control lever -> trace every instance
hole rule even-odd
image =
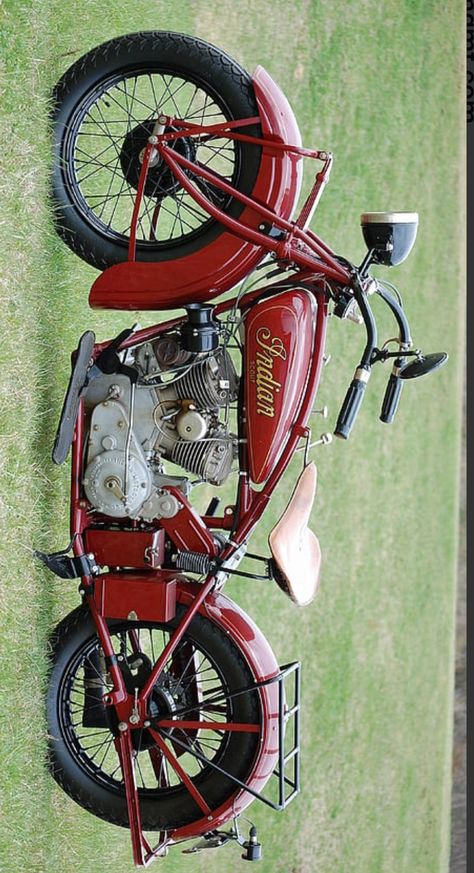
[[[350,320],[358,324],[362,324],[364,321],[363,315],[359,310],[358,303],[355,297],[346,289],[345,291],[341,292],[334,306],[334,315],[342,319]]]

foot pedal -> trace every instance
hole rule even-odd
[[[243,860],[252,861],[260,861],[262,858],[262,848],[257,838],[257,829],[253,824],[249,833],[249,840],[243,843],[243,847],[246,851],[241,856]]]
[[[54,553],[45,553],[38,550],[34,550],[33,554],[35,558],[44,563],[49,570],[62,579],[72,579],[84,576],[94,575],[101,571],[93,555],[68,556],[69,546],[66,550]]]
[[[95,334],[91,331],[86,331],[82,336],[79,342],[76,359],[73,366],[63,406],[56,436],[52,453],[52,459],[55,464],[60,465],[65,461],[72,443],[74,431],[81,395],[87,384],[87,375],[95,342]]]

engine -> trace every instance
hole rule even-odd
[[[90,424],[84,468],[83,486],[88,499],[96,510],[109,516],[149,520],[166,514],[170,494],[161,490],[165,484],[172,484],[188,491],[187,477],[166,475],[162,461],[168,460],[205,482],[218,486],[226,480],[237,452],[237,437],[228,431],[228,405],[237,399],[239,380],[229,353],[222,346],[201,353],[187,350],[178,330],[128,350],[123,362],[131,377],[123,372],[102,375],[90,382],[85,399],[85,410]]]

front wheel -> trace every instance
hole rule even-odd
[[[54,90],[53,103],[54,160],[52,190],[57,232],[76,254],[100,270],[127,259],[131,219],[139,178],[143,151],[159,114],[204,125],[252,117],[258,114],[250,76],[227,54],[202,40],[173,32],[153,31],[121,36],[93,49],[66,71]],[[223,226],[208,215],[180,185],[167,166],[158,159],[149,171],[137,224],[136,260],[163,261],[185,257],[205,247],[225,231]],[[175,139],[172,147],[191,162],[199,164],[246,195],[251,195],[258,174],[261,148],[224,137],[200,136]],[[213,203],[236,219],[241,214],[244,205],[201,177],[191,174],[198,188]],[[261,135],[259,124],[242,128],[250,136]]]
[[[124,782],[114,744],[114,736],[102,698],[112,688],[99,642],[88,610],[80,606],[58,625],[52,639],[52,669],[47,701],[50,763],[52,774],[63,790],[76,802],[102,819],[129,828]],[[171,719],[181,709],[189,721],[261,724],[261,709],[257,691],[232,696],[232,692],[252,684],[253,677],[240,651],[221,629],[203,616],[197,614],[155,686],[149,701],[150,717]],[[238,731],[194,728],[167,730],[166,744],[211,809],[215,809],[236,794],[236,783],[210,766],[212,762],[244,782],[250,777],[258,749],[259,730]],[[148,731],[139,728],[133,732],[136,778],[144,829],[166,831],[188,825],[202,818],[203,813]],[[176,620],[166,625],[135,621],[110,623],[111,639],[129,691],[144,685],[152,667],[177,624]]]

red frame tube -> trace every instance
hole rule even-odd
[[[137,191],[132,215],[128,253],[128,259],[134,262],[136,253],[136,236],[139,213],[147,176],[149,164],[154,147],[152,143],[148,142],[145,148],[142,165],[140,173]]]
[[[302,267],[311,269],[339,282],[346,283],[350,279],[348,270],[332,257],[327,248],[315,234],[310,235],[296,224],[279,217],[276,213],[240,192],[214,174],[197,165],[163,145],[157,144],[157,150],[176,176],[182,186],[200,206],[235,234],[274,253],[279,257]],[[197,173],[216,187],[254,209],[265,219],[278,228],[289,233],[289,237],[281,242],[251,228],[232,218],[209,201],[201,192],[196,190],[185,173],[181,170],[181,166]],[[293,242],[294,238],[303,241],[310,252],[306,253]],[[314,189],[317,197],[322,185],[322,180],[317,177]]]
[[[242,119],[221,124],[205,126],[168,118],[167,125],[178,124],[184,129],[152,137],[145,149],[132,218],[128,256],[130,261],[134,261],[136,252],[136,236],[139,212],[145,186],[151,153],[156,149],[172,171],[182,186],[201,207],[233,233],[243,239],[275,253],[278,257],[289,261],[300,267],[321,272],[329,278],[344,283],[349,280],[349,271],[336,260],[330,248],[313,232],[306,231],[306,226],[315,210],[329,177],[333,160],[331,154],[324,151],[306,149],[273,140],[257,138],[234,132],[231,128],[244,126],[257,122],[258,118]],[[272,210],[240,192],[219,176],[192,162],[168,147],[166,143],[184,136],[189,130],[195,135],[223,133],[229,138],[248,142],[278,151],[289,152],[323,161],[323,168],[317,175],[312,189],[295,223],[285,220]],[[181,167],[192,171],[223,191],[259,213],[266,220],[289,235],[284,241],[278,241],[232,218],[216,206],[200,191],[195,188]],[[301,249],[302,241],[308,251]],[[293,241],[300,240],[300,245]]]
[[[296,154],[305,157],[325,159],[326,152],[302,147],[264,138],[251,136],[235,132],[233,128],[242,127],[254,124],[258,124],[262,121],[259,116],[211,125],[200,125],[183,120],[166,117],[166,126],[181,126],[182,130],[162,134],[158,138],[160,143],[166,143],[186,136],[188,132],[194,133],[201,136],[203,132],[210,134],[214,137],[218,133],[223,133],[228,138],[246,142],[274,150]]]

